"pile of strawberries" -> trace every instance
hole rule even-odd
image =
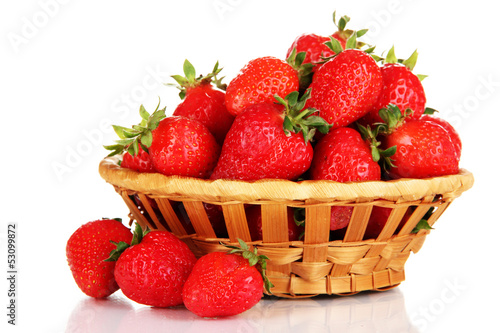
[[[141,122],[131,128],[113,126],[120,139],[106,148],[114,155],[122,156],[120,166],[137,171],[215,180],[222,179],[253,180],[274,178],[298,181],[306,179],[345,182],[386,180],[404,178],[426,178],[458,173],[462,146],[458,134],[448,122],[433,115],[434,110],[426,107],[426,99],[420,76],[412,72],[417,59],[416,51],[406,60],[396,58],[393,48],[383,57],[374,53],[375,48],[358,40],[367,30],[354,31],[345,29],[349,18],[345,16],[336,21],[338,31],[330,36],[306,34],[297,37],[287,52],[285,60],[269,56],[251,60],[226,86],[218,76],[222,70],[217,62],[211,74],[197,76],[192,64],[186,60],[183,67],[184,75],[173,75],[182,98],[172,115],[167,117],[159,103],[154,112],[148,113],[142,105],[140,109]],[[74,249],[81,245],[68,242],[68,259],[77,283],[89,296],[106,297],[120,287],[126,296],[140,303],[156,306],[170,306],[182,304],[201,316],[216,316],[236,314],[254,305],[262,295],[264,258],[258,256],[242,243],[242,249],[232,249],[245,256],[213,254],[197,261],[184,243],[167,232],[153,231],[144,236],[135,236],[133,240],[130,232],[115,233],[109,225],[101,233],[103,246],[93,252],[101,254],[100,259],[86,254],[75,255]],[[376,237],[387,219],[390,209],[375,206],[364,237]],[[352,214],[352,207],[332,206],[331,230],[345,230]],[[247,217],[253,240],[262,236],[260,211],[248,206]],[[301,237],[300,211],[290,211],[290,241]],[[231,303],[232,311],[220,306],[218,294],[239,299]],[[102,262],[116,246],[112,258],[123,252],[116,262]],[[242,286],[234,282],[245,280],[258,284]],[[99,223],[116,224],[113,219]],[[247,304],[241,308],[234,304]]]

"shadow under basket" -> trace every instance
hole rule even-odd
[[[100,176],[113,186],[130,210],[131,223],[135,220],[144,228],[170,231],[184,241],[198,257],[214,251],[228,251],[222,244],[238,244],[238,238],[257,248],[259,253],[268,257],[267,275],[274,286],[271,290],[272,295],[283,297],[307,297],[323,294],[349,295],[368,290],[387,290],[399,285],[405,278],[404,265],[411,252],[418,252],[430,230],[424,229],[415,232],[415,227],[424,217],[431,227],[454,200],[474,184],[473,174],[461,168],[460,174],[426,179],[403,179],[399,180],[340,183],[329,181],[314,181],[260,180],[256,181],[220,180],[214,181],[149,173],[140,173],[118,166],[116,158],[105,158],[99,163]],[[330,231],[331,210],[335,206],[349,206],[351,216],[347,228],[336,234]],[[305,217],[305,230],[300,240],[289,240],[288,221],[290,209],[301,209]],[[252,239],[246,212],[247,207],[261,206],[262,239]],[[386,222],[376,235],[365,235],[372,213],[382,209],[388,212]]]

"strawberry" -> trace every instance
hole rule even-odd
[[[375,61],[367,52],[356,49],[355,32],[346,44],[349,49],[342,51],[342,47],[337,43],[333,49],[337,51],[335,56],[323,64],[314,74],[311,85],[311,97],[307,102],[306,106],[318,109],[321,115],[328,123],[333,125],[332,129],[347,126],[362,117],[369,112],[377,100],[382,87],[382,76],[380,68]]]
[[[262,220],[261,207],[257,205],[249,205],[245,208],[245,212],[251,236],[254,241],[263,239],[262,224]],[[304,232],[304,227],[299,225],[295,222],[294,215],[294,209],[291,207],[287,207],[287,220],[289,241],[294,241],[300,239]]]
[[[112,242],[130,242],[132,238],[132,233],[119,220],[109,219],[102,219],[89,222],[79,227],[71,236],[67,242],[66,249],[67,261],[75,281],[80,289],[88,296],[98,298],[103,298],[109,296],[119,289],[114,277],[115,262],[104,262],[115,247]]]
[[[263,294],[264,286],[268,291],[272,285],[265,279],[266,257],[257,255],[257,250],[251,251],[245,243],[239,240],[241,248],[233,247],[232,252],[214,252],[204,255],[198,260],[184,285],[182,293],[184,304],[188,310],[201,317],[217,317],[237,315],[249,309],[259,302]]]
[[[219,145],[222,145],[226,134],[234,120],[234,116],[227,111],[225,104],[225,93],[218,89],[225,89],[225,85],[221,84],[221,80],[216,80],[216,75],[222,70],[218,68],[217,62],[212,72],[208,75],[197,78],[195,70],[192,64],[187,59],[184,63],[184,71],[185,77],[178,75],[171,76],[178,82],[181,91],[179,95],[183,101],[177,106],[173,113],[174,116],[183,116],[188,118],[197,120],[207,127],[214,136]],[[215,79],[217,89],[214,89],[211,79]]]
[[[165,175],[176,175],[201,178],[208,178],[212,170],[215,166],[220,152],[220,147],[213,136],[205,126],[196,120],[178,116],[173,116],[161,120],[158,126],[152,133],[152,140],[149,150],[150,156],[153,166],[156,171]]]
[[[225,99],[227,110],[235,116],[241,113],[248,106],[261,103],[274,103],[274,94],[283,98],[290,93],[299,89],[299,79],[296,70],[288,63],[280,59],[273,57],[262,57],[249,61],[240,72],[227,86]]]
[[[316,145],[313,159],[310,170],[311,178],[315,180],[324,179],[333,180],[339,182],[380,180],[381,176],[380,166],[374,160],[370,148],[357,131],[351,128],[338,128],[325,135]]]
[[[138,152],[135,156],[130,154],[129,152],[125,152],[123,155],[122,161],[120,165],[121,167],[131,169],[140,172],[154,172],[154,170],[148,153],[143,150],[139,144]]]
[[[134,126],[130,129],[119,126],[113,126],[116,132],[121,139],[116,141],[116,145],[105,146],[105,148],[112,151],[108,156],[119,154],[125,151],[134,156],[138,154],[140,148],[148,153],[154,171],[168,176],[173,175],[202,178],[208,178],[217,161],[220,151],[220,147],[206,126],[196,120],[180,116],[165,117],[165,108],[160,110],[158,105],[155,111],[150,115],[141,104],[140,113],[142,120],[140,124]]]
[[[391,157],[393,166],[389,171],[389,177],[394,179],[403,178],[426,178],[453,174],[457,174],[459,170],[459,165],[460,153],[457,149],[456,137],[451,136],[449,132],[442,126],[433,121],[429,121],[425,119],[421,119],[405,122],[404,117],[397,106],[391,105],[387,108],[383,109],[379,112],[381,117],[385,123],[379,131],[383,136],[381,140],[383,148],[392,147],[396,147],[396,153]]]
[[[133,242],[120,253],[116,251],[110,260],[116,260],[115,273],[116,280],[124,295],[134,301],[141,304],[159,307],[168,307],[182,304],[182,288],[196,262],[196,258],[187,245],[170,232],[166,231],[151,231],[143,233],[141,227],[137,224]]]
[[[383,79],[382,89],[377,101],[370,110],[361,120],[361,124],[374,124],[382,121],[378,113],[380,109],[384,108],[391,104],[398,106],[402,110],[410,109],[414,112],[405,119],[408,120],[419,119],[425,110],[426,98],[424,90],[419,76],[415,75],[412,71],[416,63],[418,55],[416,50],[409,59],[402,61],[397,59],[394,54],[394,46],[389,52],[385,60],[385,64],[381,67],[381,71]]]
[[[432,122],[437,124],[441,126],[447,131],[455,146],[458,157],[459,158],[461,157],[462,147],[462,143],[459,135],[455,128],[447,121],[441,118],[433,116],[426,114],[425,114],[420,117],[420,121],[421,120]]]
[[[252,180],[267,178],[273,178],[295,180],[309,168],[313,155],[313,147],[306,142],[311,141],[317,127],[320,131],[327,132],[329,127],[324,120],[316,116],[310,117],[316,110],[307,109],[302,111],[309,94],[308,92],[298,101],[298,92],[293,92],[287,96],[287,100],[276,97],[281,104],[257,104],[247,107],[244,112],[237,116],[231,128],[226,137],[219,160],[210,178],[215,179],[229,179]]]

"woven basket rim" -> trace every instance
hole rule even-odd
[[[279,179],[265,179],[254,181],[228,180],[209,180],[177,176],[167,176],[157,173],[141,173],[130,169],[122,168],[118,165],[119,156],[104,158],[99,164],[99,173],[104,180],[115,186],[154,196],[177,197],[188,197],[195,200],[211,202],[216,201],[220,202],[237,201],[243,202],[260,201],[301,201],[305,200],[366,202],[380,199],[401,202],[413,201],[439,194],[457,197],[472,187],[474,180],[472,173],[465,169],[460,169],[459,174],[423,179],[404,179],[384,181],[371,181],[342,183],[326,180],[307,180],[298,182]]]

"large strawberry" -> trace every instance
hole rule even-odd
[[[310,171],[310,175],[312,179],[317,180],[325,179],[340,182],[379,180],[381,179],[381,170],[379,165],[373,158],[372,151],[368,145],[357,131],[351,128],[339,128],[330,132],[319,141],[315,148],[315,153]],[[336,230],[343,229],[349,224],[353,209],[352,206],[332,206],[331,211],[330,226],[330,230]]]
[[[420,117],[420,121],[421,120],[432,122],[437,124],[443,127],[448,133],[455,146],[458,157],[459,158],[461,157],[462,147],[462,142],[460,137],[456,129],[447,121],[441,118],[427,114],[425,114]]]
[[[265,287],[268,291],[272,285],[265,279],[266,257],[257,255],[257,250],[251,251],[245,243],[240,241],[241,248],[236,248],[229,253],[223,252],[214,252],[204,255],[198,260],[184,286],[182,293],[184,304],[188,310],[202,317],[214,317],[229,316],[239,314],[249,309],[260,301]]]
[[[220,80],[216,80],[216,76],[221,70],[217,62],[211,74],[204,76],[196,77],[195,67],[186,59],[183,66],[185,77],[178,75],[171,76],[176,80],[179,85],[178,87],[181,91],[179,95],[183,100],[176,108],[173,113],[174,116],[183,116],[197,120],[204,124],[214,136],[219,144],[222,145],[226,134],[234,120],[234,116],[227,111],[225,104],[225,94],[221,89],[226,89]],[[211,83],[215,79],[216,87]]]
[[[377,100],[382,86],[382,75],[379,67],[373,58],[367,53],[358,49],[354,49],[350,48],[339,53],[322,65],[315,73],[310,87],[312,91],[306,106],[315,108],[319,110],[322,117],[329,123],[333,125],[332,129],[346,126],[362,117],[369,112]],[[346,47],[355,47],[355,38],[350,38]]]
[[[122,253],[118,253],[115,270],[115,278],[125,296],[134,301],[141,304],[159,307],[168,307],[182,304],[182,289],[196,261],[196,257],[184,242],[168,231],[151,231],[143,234],[141,227],[137,225],[135,236],[130,247],[126,248]]]
[[[320,117],[310,115],[317,111],[309,109],[302,111],[308,94],[304,95],[302,99],[298,101],[298,93],[294,92],[287,96],[287,101],[277,98],[282,104],[261,103],[249,106],[237,117],[226,137],[219,160],[210,178],[215,179],[229,179],[252,180],[267,178],[273,178],[295,180],[309,168],[313,155],[313,148],[308,142],[313,138],[317,126],[323,132],[328,131],[329,126]]]
[[[402,114],[398,107],[391,104],[389,107],[380,111],[380,114],[385,123],[379,131],[383,136],[381,140],[383,148],[396,147],[396,153],[391,157],[394,167],[390,167],[389,174],[390,178],[425,178],[459,173],[459,168],[460,152],[458,151],[456,139],[447,129],[433,121],[422,119],[405,122]]]
[[[132,238],[132,234],[129,229],[122,224],[121,221],[112,219],[102,219],[89,222],[79,227],[71,236],[67,241],[66,250],[67,261],[75,281],[80,289],[87,295],[92,297],[101,298],[109,296],[119,289],[114,277],[115,262],[105,262],[111,252],[116,246],[111,242],[130,242]]]
[[[240,72],[228,85],[226,91],[226,106],[229,112],[234,115],[238,115],[248,106],[261,103],[273,103],[275,100],[274,96],[277,95],[283,98],[290,93],[299,89],[299,79],[295,68],[286,62],[280,59],[273,57],[262,57],[249,61]]]
[[[382,89],[377,101],[372,108],[361,120],[361,124],[372,124],[383,121],[378,114],[380,109],[385,108],[390,104],[398,106],[400,110],[410,109],[414,112],[405,119],[408,120],[419,119],[425,110],[426,98],[424,90],[419,76],[415,75],[412,71],[416,63],[418,55],[416,50],[409,59],[403,61],[396,58],[393,47],[389,52],[381,69],[383,80]]]

